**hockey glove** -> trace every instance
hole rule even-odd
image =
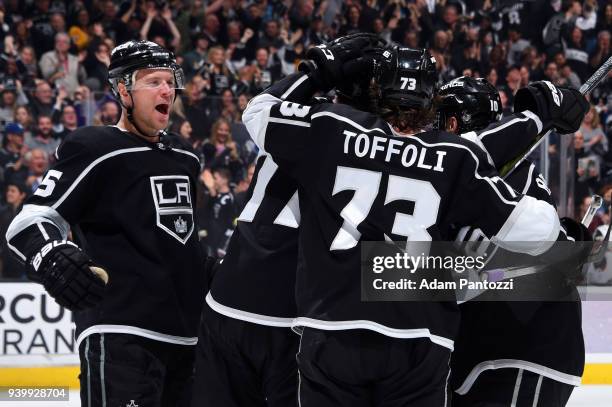
[[[554,127],[558,133],[563,134],[573,133],[578,130],[586,113],[589,108],[589,104],[585,97],[577,89],[557,87],[548,81],[538,81],[518,90],[514,102],[514,111],[519,112],[529,110],[538,115],[542,121],[544,129]]]
[[[28,276],[31,280],[41,283],[58,304],[72,311],[77,311],[96,306],[103,298],[106,284],[108,280],[108,275],[105,270],[95,266],[89,257],[75,244],[69,241],[50,241],[43,246],[41,250],[33,255],[27,263],[26,270]]]
[[[326,92],[335,87],[358,80],[362,81],[364,76],[372,76],[374,72],[374,63],[376,55],[383,52],[383,48],[387,43],[375,34],[365,33],[356,33],[336,39],[327,45],[323,44],[309,49],[306,54],[307,59],[299,65],[299,71],[309,73],[315,84],[321,90]]]
[[[588,261],[593,247],[591,234],[583,224],[570,218],[565,217],[560,219],[560,225],[565,231],[569,239],[574,239],[575,243],[565,243],[561,248],[565,253],[559,254],[557,258],[566,258],[562,261],[561,270],[566,274],[570,281],[575,283],[580,281],[582,276],[582,267]]]

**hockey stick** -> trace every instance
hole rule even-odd
[[[579,90],[581,94],[586,95],[590,93],[608,74],[612,68],[612,55],[606,62],[602,64],[598,70],[581,86]],[[530,148],[523,155],[508,163],[500,170],[500,175],[505,179],[529,156],[552,131],[552,129],[538,136]]]
[[[590,204],[581,222],[585,227],[589,227],[597,210],[602,206],[603,202],[603,198],[596,194],[592,195]]]

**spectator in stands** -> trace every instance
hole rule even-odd
[[[56,125],[54,125],[54,135],[60,142],[64,140],[72,131],[76,130],[78,126],[77,113],[75,107],[71,104],[64,105],[61,113],[60,122]]]
[[[51,23],[50,6],[50,0],[42,0],[34,2],[34,7],[31,13],[28,13],[30,23],[26,22],[26,27],[31,30],[32,41],[30,45],[32,45],[39,56],[48,51],[53,49],[53,41],[55,34],[59,31],[55,31]],[[61,18],[54,15],[56,27],[58,24],[57,20]]]
[[[40,115],[51,115],[55,101],[52,88],[47,81],[38,79],[34,93],[34,97],[30,99],[30,106],[32,114],[35,119]]]
[[[551,61],[551,62],[547,63],[546,67],[544,71],[544,80],[547,80],[556,85],[559,85],[560,79],[560,75],[558,69],[558,67],[556,63]]]
[[[183,55],[183,62],[182,66],[187,80],[191,80],[194,75],[203,69],[207,61],[207,54],[209,45],[207,37],[201,33],[195,37],[194,41],[195,47]]]
[[[93,90],[102,90],[106,84],[108,73],[108,67],[110,64],[110,48],[105,42],[95,42],[87,51],[87,55],[83,62],[83,66],[87,74],[87,85]]]
[[[76,56],[69,53],[70,45],[70,37],[65,32],[61,32],[55,35],[55,49],[47,52],[43,54],[39,63],[41,72],[44,79],[58,88],[64,88],[71,97],[79,85],[84,82],[87,76],[85,70]]]
[[[255,68],[251,65],[247,65],[239,70],[238,75],[238,80],[234,82],[234,83],[231,89],[233,93],[238,95],[245,94],[255,94],[255,90],[253,82],[254,80],[254,72]]]
[[[509,68],[506,75],[506,83],[505,88],[507,97],[509,98],[509,102],[511,105],[513,104],[514,96],[518,90],[521,86],[521,78],[520,69],[515,66]]]
[[[587,153],[591,152],[601,157],[604,156],[608,149],[608,142],[602,128],[600,118],[595,106],[591,106],[584,119],[578,131],[581,134],[584,141],[584,148]]]
[[[519,73],[521,78],[520,85],[520,87],[526,87],[530,82],[530,72],[528,68],[522,65],[519,69]]]
[[[257,43],[257,47],[270,48],[280,49],[284,44],[283,40],[280,37],[280,33],[281,31],[279,22],[275,20],[270,20],[265,23],[265,27],[262,35],[258,38]]]
[[[19,106],[15,111],[14,121],[20,125],[24,130],[24,136],[26,140],[32,139],[33,134],[34,124],[32,116],[27,106]]]
[[[38,71],[38,64],[35,52],[33,47],[29,46],[23,46],[19,54],[19,59],[25,70],[21,76],[25,78],[21,83],[28,87],[36,85],[34,79],[36,78]]]
[[[2,147],[0,150],[0,167],[3,171],[9,165],[17,166],[17,170],[23,163],[21,161],[25,153],[28,149],[24,142],[24,130],[22,126],[17,123],[8,123],[5,127],[4,136],[2,142]]]
[[[582,202],[583,197],[588,197],[599,189],[600,166],[601,162],[599,157],[595,154],[587,152],[585,146],[584,135],[579,131],[574,134],[573,144],[576,166],[576,170],[577,177],[575,178],[574,191],[577,203]]]
[[[39,149],[44,151],[49,156],[53,155],[61,142],[55,136],[53,129],[53,125],[51,116],[45,115],[39,115],[37,122],[37,130],[33,138],[28,143],[28,147],[31,149]]]
[[[240,181],[234,190],[238,209],[239,213],[243,208],[246,203],[246,197],[248,189],[252,181],[253,176],[255,171],[256,166],[255,162],[248,165],[246,177]]]
[[[606,30],[602,30],[597,35],[597,46],[595,50],[589,55],[589,60],[590,66],[593,71],[597,69],[612,55],[612,51],[610,45],[611,40],[611,36],[610,31]]]
[[[197,151],[200,150],[201,152],[202,140],[197,139],[193,138],[193,128],[188,120],[177,120],[173,125],[173,132],[181,136],[185,141],[191,145],[193,149]]]
[[[77,9],[74,24],[72,24],[68,30],[68,34],[72,40],[76,47],[78,51],[86,50],[92,39],[92,37],[89,32],[90,30],[90,18],[88,10],[85,7]]]
[[[231,173],[226,167],[214,167],[211,174],[212,182],[205,184],[208,190],[209,197],[204,208],[205,229],[207,230],[206,242],[208,255],[219,257],[223,257],[234,229],[234,222],[238,215],[236,209],[234,195],[230,188]]]
[[[559,77],[559,85],[565,86],[572,87],[576,89],[579,89],[581,85],[581,79],[576,75],[568,64],[562,66]]]
[[[522,54],[525,49],[530,46],[530,42],[528,40],[521,38],[521,29],[520,25],[510,25],[508,29],[508,45],[507,60],[509,67],[520,63]]]
[[[231,124],[240,120],[240,115],[237,107],[235,102],[235,98],[233,93],[230,88],[223,91],[220,100],[220,113],[218,116],[219,118],[223,118]]]
[[[208,93],[213,96],[220,96],[224,90],[229,88],[233,85],[234,79],[226,64],[226,59],[224,49],[218,46],[210,48],[208,55],[208,63],[204,72],[204,78],[207,82],[208,89]]]
[[[582,30],[576,26],[571,30],[571,34],[567,41],[567,46],[565,50],[565,56],[568,64],[576,74],[580,77],[581,81],[586,81],[590,74],[589,58],[585,48],[586,45],[583,36]]]
[[[4,81],[4,84],[0,84],[1,95],[0,96],[0,121],[5,123],[13,121],[16,110],[18,106],[22,106],[28,104],[28,98],[23,92],[20,80],[15,80],[11,78]]]
[[[25,159],[28,165],[28,172],[25,184],[29,189],[29,193],[34,193],[42,181],[44,175],[49,167],[49,155],[45,150],[36,148],[28,151],[25,155]]]
[[[212,168],[225,167],[231,171],[231,181],[238,182],[242,177],[243,164],[240,158],[236,143],[233,141],[230,129],[230,123],[224,119],[218,119],[213,125],[211,131],[211,136],[204,143],[202,149],[202,153],[204,157],[204,164],[205,168],[202,175],[205,185],[210,185],[212,182]]]
[[[265,48],[258,48],[256,51],[255,63],[253,64],[254,68],[254,79],[255,93],[259,93],[281,78],[281,67],[279,61],[276,61],[274,57],[271,57],[267,49]]]
[[[98,116],[96,120],[96,124],[103,125],[114,125],[118,122],[121,111],[118,105],[115,101],[109,100],[103,103]]]
[[[193,138],[200,140],[204,140],[208,135],[211,124],[210,121],[210,109],[204,101],[205,94],[203,90],[205,83],[201,76],[197,75],[192,78],[192,80],[186,84],[184,92],[181,96],[181,100],[184,112],[185,119],[189,121],[193,128]]]
[[[490,83],[495,87],[497,87],[499,78],[497,71],[495,68],[491,68],[486,75],[486,80]]]
[[[211,13],[207,13],[204,17],[204,24],[203,28],[201,32],[207,39],[210,46],[215,46],[219,44],[219,40],[218,38],[219,32],[221,25],[219,19],[216,15]]]
[[[27,196],[27,189],[24,184],[19,183],[9,182],[6,186],[4,199],[6,206],[0,208],[0,234],[5,235],[9,225],[14,218],[22,209],[23,203]],[[0,246],[1,271],[0,274],[1,278],[21,279],[25,279],[25,268],[24,264],[11,254],[8,248],[6,239],[1,239]]]
[[[162,10],[159,10],[155,1],[147,1],[146,19],[140,31],[140,39],[153,41],[168,49],[175,50],[179,48],[181,39],[181,35],[178,29],[172,20],[172,11],[167,3]]]

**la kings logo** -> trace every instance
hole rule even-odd
[[[193,232],[194,228],[193,213],[189,177],[187,176],[173,175],[171,176],[154,176],[150,177],[151,189],[156,209],[157,221],[157,226],[175,238],[184,245]]]

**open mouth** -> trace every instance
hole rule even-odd
[[[163,104],[163,103],[155,106],[155,109],[159,112],[165,115],[167,115],[169,111],[169,105],[167,104]]]

